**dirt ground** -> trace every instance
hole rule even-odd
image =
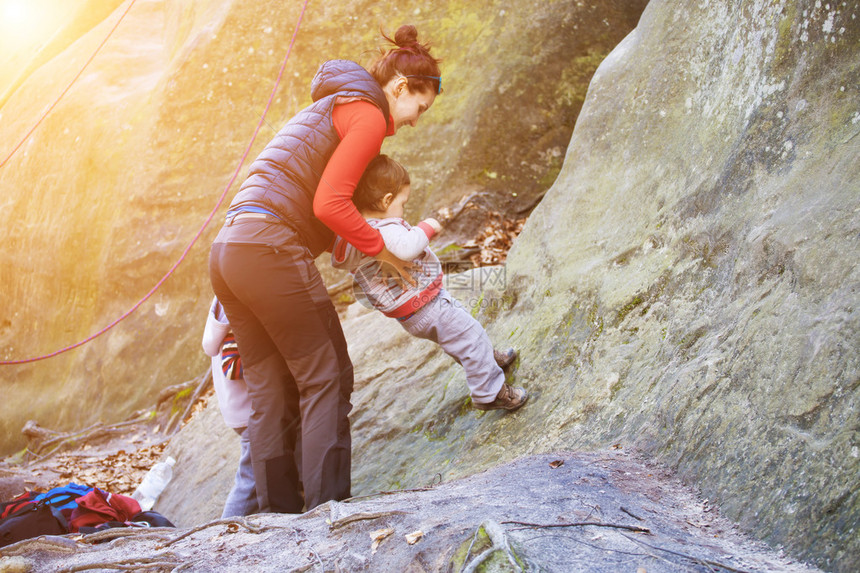
[[[71,482],[99,488],[111,493],[130,495],[146,473],[160,458],[172,435],[211,399],[215,396],[208,372],[199,378],[165,389],[152,408],[135,413],[126,421],[115,424],[97,424],[75,432],[59,432],[40,427],[34,422],[28,423],[22,431],[28,439],[28,446],[25,450],[0,461],[0,501],[6,501],[26,491],[45,491]]]

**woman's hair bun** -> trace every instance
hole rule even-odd
[[[399,27],[394,36],[394,44],[401,48],[412,47],[418,43],[418,31],[414,25],[405,24]]]
[[[379,57],[369,66],[368,70],[381,86],[385,86],[392,78],[399,76],[412,76],[409,83],[410,90],[416,89],[420,91],[432,90],[439,94],[439,82],[438,78],[441,74],[439,67],[440,60],[430,54],[430,44],[423,44],[418,41],[418,32],[416,26],[409,24],[403,24],[397,30],[392,40],[381,28],[380,33],[385,40],[394,46],[387,49],[379,47]]]

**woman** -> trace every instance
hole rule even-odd
[[[348,416],[353,385],[353,370],[339,320],[313,259],[330,246],[337,234],[364,253],[390,264],[404,277],[407,264],[386,251],[380,232],[370,227],[351,202],[352,193],[368,162],[379,153],[384,138],[406,125],[414,126],[442,90],[439,63],[418,40],[416,28],[406,25],[397,30],[391,47],[367,70],[352,61],[339,60],[324,62],[310,86],[314,103],[297,114],[280,131],[249,168],[249,174],[229,207],[225,223],[210,252],[210,276],[215,293],[223,306],[238,343],[253,410],[248,426],[259,511],[297,513],[333,499],[340,500],[350,496],[351,441]]]

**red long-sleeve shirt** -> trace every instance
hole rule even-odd
[[[381,234],[367,223],[352,202],[353,193],[368,163],[379,153],[385,136],[392,133],[387,130],[385,118],[377,106],[367,101],[359,100],[335,106],[332,115],[333,124],[341,140],[327,164],[315,194],[313,206],[315,216],[336,234],[344,239],[368,256],[374,256],[383,250],[384,244]]]

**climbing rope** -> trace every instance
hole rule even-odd
[[[131,0],[126,9],[90,57],[59,96],[48,108],[33,126],[0,164],[0,169],[4,166],[18,150],[30,137],[33,133],[41,124],[47,116],[63,98],[80,77],[116,30],[137,0]]]
[[[237,178],[242,166],[245,162],[255,140],[265,122],[265,118],[273,102],[299,31],[309,0],[305,0],[303,5],[286,54],[283,60],[266,106],[251,138],[230,180],[224,189],[218,201],[199,230],[184,250],[180,257],[150,291],[127,311],[108,325],[97,332],[80,341],[45,355],[25,359],[0,361],[0,366],[30,363],[50,358],[79,347],[106,333],[137,310],[143,303],[147,301],[178,268],[214,217],[222,204],[229,190]]]

